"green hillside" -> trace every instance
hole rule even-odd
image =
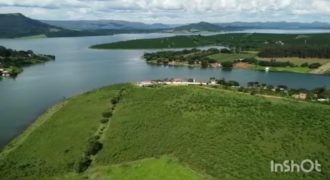
[[[0,38],[10,38],[28,36],[44,34],[51,32],[55,32],[60,31],[63,29],[57,27],[46,24],[39,21],[28,18],[23,15],[19,13],[16,13],[12,14],[0,14]]]
[[[0,38],[7,38],[30,37],[72,37],[93,36],[97,36],[110,35],[124,33],[146,33],[159,32],[161,29],[104,29],[82,30],[76,30],[66,29],[47,24],[37,20],[29,18],[19,13],[14,13],[12,14],[0,14]]]
[[[0,155],[0,177],[7,179],[43,179],[51,177],[61,179],[104,179],[108,178],[117,179],[163,179],[198,179],[330,179],[330,161],[329,157],[330,149],[330,106],[291,100],[283,98],[267,98],[214,88],[195,86],[164,86],[149,88],[142,88],[127,84],[107,87],[83,94],[69,99],[53,108],[36,121],[37,122],[3,150]],[[270,161],[282,162],[286,159],[300,161],[306,159],[318,160],[322,165],[322,173],[315,172],[307,173],[270,173]],[[74,171],[86,166],[87,170],[78,174]]]

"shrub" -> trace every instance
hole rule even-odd
[[[201,64],[202,69],[203,68],[207,68],[208,66],[208,62],[206,61],[202,61]]]
[[[108,118],[112,117],[112,112],[108,111],[109,112],[103,112],[102,116],[105,118]]]
[[[309,65],[307,62],[302,64],[301,63],[301,67],[308,67]]]
[[[233,66],[233,62],[229,61],[226,61],[221,63],[224,68],[232,68]]]
[[[100,122],[104,124],[108,122],[110,120],[106,118],[103,119],[102,118]]]
[[[316,69],[320,67],[322,65],[319,63],[313,63],[308,66],[310,69]]]
[[[96,154],[101,150],[103,146],[97,139],[98,138],[94,138],[94,137],[90,139],[87,146],[86,153],[87,156],[91,155],[95,155]]]
[[[235,87],[240,86],[239,82],[235,81],[234,81],[228,81],[227,84],[229,86],[237,86]]]
[[[113,99],[112,97],[111,103],[114,105],[118,103],[119,101],[119,97],[114,97]]]
[[[242,61],[243,62],[250,64],[255,64],[259,61],[255,58],[253,57],[251,58],[247,58]]]
[[[87,170],[90,165],[92,161],[91,159],[85,156],[83,157],[75,163],[74,168],[74,170],[78,173],[85,172],[83,171]]]
[[[220,52],[222,53],[226,53],[228,54],[232,53],[232,51],[226,48],[222,49],[221,50]]]

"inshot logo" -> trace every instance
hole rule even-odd
[[[276,173],[281,172],[279,173],[288,172],[298,172],[309,173],[313,171],[320,172],[321,172],[321,165],[317,160],[313,161],[309,159],[305,159],[307,160],[304,160],[299,163],[298,163],[293,160],[286,160],[281,163],[276,163],[272,160],[270,163],[271,165],[271,172],[275,172]]]

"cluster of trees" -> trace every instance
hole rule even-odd
[[[247,58],[241,61],[242,62],[248,63],[250,64],[254,64],[262,66],[277,67],[295,67],[298,66],[288,61],[284,62],[276,61],[276,59],[273,59],[269,61],[262,60],[258,60],[255,58]],[[311,69],[315,69],[319,68],[322,64],[318,63],[307,63],[307,62],[300,65],[302,67],[306,67]]]
[[[216,80],[217,84],[222,85],[228,87],[239,87],[240,86],[239,82],[231,80],[227,81],[223,78],[223,79]]]
[[[303,46],[299,45],[291,46],[269,46],[265,48],[262,49],[259,54],[260,57],[291,57],[310,58],[330,58],[330,46],[305,45]]]
[[[264,60],[257,61],[257,64],[261,66],[279,67],[292,67],[296,66],[292,63],[288,61],[287,62],[283,62],[277,61],[273,59],[269,61],[262,61]]]
[[[221,51],[225,51],[227,52],[228,50],[220,50],[215,48],[211,48],[207,50],[202,50],[194,48],[194,49],[187,50],[187,49],[180,51],[162,51],[151,53],[146,53],[145,52],[144,57],[147,62],[157,62],[157,64],[163,64],[167,65],[170,62],[182,62],[187,63],[191,65],[200,63],[202,67],[208,67],[209,63],[214,63],[217,61],[216,60],[209,58],[210,55],[220,53]]]
[[[310,64],[306,62],[306,63],[301,64],[301,67],[307,67],[311,69],[316,69],[320,67],[322,65],[319,63],[312,63]]]

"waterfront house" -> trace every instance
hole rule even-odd
[[[300,94],[295,94],[291,96],[295,98],[295,99],[306,100],[307,98],[307,94],[305,93],[298,93]]]
[[[142,81],[136,84],[141,87],[149,86],[153,85],[153,82],[151,81]]]
[[[319,102],[329,102],[329,98],[320,98],[316,100]]]
[[[209,67],[214,68],[219,68],[223,66],[219,63],[211,63],[210,62]]]

